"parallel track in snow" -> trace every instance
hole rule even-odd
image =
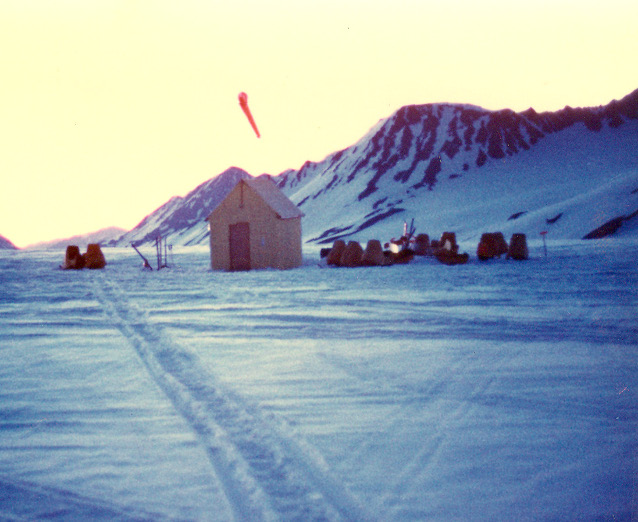
[[[290,436],[275,419],[265,417],[259,409],[249,404],[230,390],[223,387],[202,365],[196,355],[170,338],[159,326],[152,324],[143,310],[131,303],[123,290],[104,273],[94,280],[95,293],[110,321],[124,336],[135,350],[151,376],[170,400],[178,412],[189,424],[206,451],[215,477],[223,491],[228,505],[210,508],[227,511],[237,520],[369,520],[373,518],[343,484],[329,473],[322,459],[314,454],[312,450]]]

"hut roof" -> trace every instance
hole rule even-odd
[[[286,197],[283,193],[272,180],[265,176],[259,176],[261,177],[242,179],[237,183],[244,183],[254,190],[273,211],[282,219],[289,219],[301,217],[304,215],[294,203]],[[209,213],[207,220],[221,203],[221,200]]]

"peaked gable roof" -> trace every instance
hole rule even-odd
[[[290,200],[283,193],[271,179],[266,176],[261,176],[257,178],[249,178],[241,179],[230,192],[232,192],[240,183],[244,183],[257,193],[266,204],[282,219],[289,219],[301,217],[305,214]],[[221,203],[221,201],[209,212],[209,218]]]
[[[283,219],[287,219],[301,217],[304,215],[294,203],[284,195],[282,191],[278,188],[274,182],[267,177],[261,177],[242,180],[260,195],[265,202]]]

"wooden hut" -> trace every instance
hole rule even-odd
[[[302,262],[301,235],[301,219],[303,214],[278,188],[268,177],[241,179],[226,197],[209,214],[211,264],[212,270],[246,270],[264,268],[288,269],[300,266]]]

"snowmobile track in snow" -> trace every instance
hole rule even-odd
[[[203,366],[196,355],[174,341],[158,326],[151,323],[145,313],[129,301],[123,290],[104,273],[94,280],[95,293],[110,321],[124,336],[134,348],[153,379],[163,391],[179,413],[190,425],[207,454],[214,471],[214,476],[223,492],[228,506],[215,506],[219,510],[224,509],[240,520],[369,520],[373,518],[339,480],[329,474],[321,457],[300,440],[293,440],[283,423],[273,418],[266,418],[259,408],[249,404],[230,390],[223,387]]]

